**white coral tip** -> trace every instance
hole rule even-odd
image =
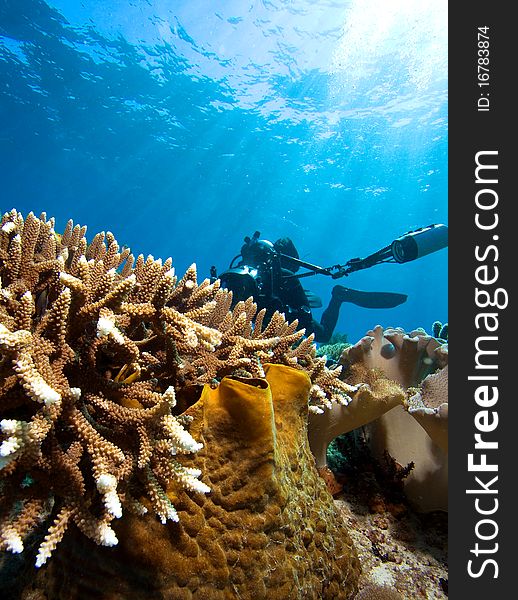
[[[81,389],[76,387],[72,387],[71,389],[70,387],[70,393],[71,399],[78,402],[81,396]]]
[[[115,490],[110,490],[105,494],[104,499],[104,503],[109,514],[116,518],[120,518],[122,515],[122,506],[119,498]]]
[[[48,558],[49,558],[49,554],[40,548],[37,557],[35,564],[36,567],[38,568],[45,564]]]
[[[20,447],[20,443],[18,439],[14,437],[11,437],[6,440],[4,440],[0,446],[0,456],[5,457],[15,453]]]
[[[7,435],[14,435],[18,428],[18,421],[13,419],[2,419],[2,421],[0,421],[0,430]]]
[[[107,317],[101,316],[98,321],[97,328],[97,337],[106,337],[113,331],[114,325],[113,321]]]
[[[117,343],[123,345],[124,343],[124,338],[120,331],[117,328],[114,322],[110,317],[106,316],[100,316],[98,321],[97,328],[97,337],[111,337]]]
[[[173,386],[169,386],[165,391],[163,395],[163,399],[167,401],[172,409],[176,406],[176,401],[175,390]]]
[[[116,489],[117,483],[117,479],[111,474],[107,473],[103,473],[96,479],[96,485],[99,492],[103,494]]]
[[[118,540],[115,533],[107,523],[102,523],[99,528],[99,536],[101,545],[108,546],[114,546],[118,544]]]
[[[21,553],[24,549],[23,542],[20,536],[14,531],[11,531],[4,535],[4,540],[6,545],[6,549],[13,553]]]
[[[55,404],[61,400],[61,395],[55,390],[49,386],[46,382],[42,381],[42,382],[35,383],[34,388],[36,395],[43,400],[44,404],[48,406]]]
[[[193,491],[206,494],[211,492],[211,488],[201,481],[197,479],[192,479],[190,480],[189,481],[189,488]]]
[[[15,229],[15,225],[13,221],[5,223],[2,227],[2,231],[6,233],[10,233]]]
[[[166,520],[170,520],[174,522],[178,522],[179,518],[176,510],[172,504],[171,504],[167,507],[167,511],[164,520],[163,516],[161,520],[164,525],[166,521]]]

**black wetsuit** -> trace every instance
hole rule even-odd
[[[388,292],[368,292],[356,290],[339,285],[333,287],[330,301],[323,313],[319,323],[313,319],[310,303],[299,279],[294,275],[298,270],[301,262],[297,251],[290,238],[281,238],[273,244],[266,240],[258,240],[260,233],[256,232],[252,238],[245,238],[245,244],[241,250],[242,260],[237,267],[248,267],[252,265],[257,271],[250,290],[234,288],[236,302],[252,294],[260,309],[266,309],[265,322],[269,322],[275,311],[283,312],[288,321],[298,320],[299,328],[305,328],[306,335],[315,334],[315,341],[322,343],[328,342],[337,323],[342,303],[349,302],[365,308],[391,308],[406,301],[407,295]]]
[[[307,335],[314,333],[316,342],[324,343],[329,341],[337,322],[341,305],[341,301],[332,296],[330,303],[322,315],[321,322],[319,323],[313,319],[309,301],[300,281],[298,278],[288,277],[294,273],[286,269],[281,269],[282,279],[279,288],[279,299],[284,307],[283,311],[288,321],[298,320],[299,324],[299,328],[305,328]]]

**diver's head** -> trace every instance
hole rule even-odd
[[[274,244],[275,250],[281,254],[292,257],[299,260],[299,254],[291,239],[287,237],[276,240]],[[299,269],[299,265],[281,256],[281,267],[289,270],[293,273],[296,273]]]
[[[257,268],[263,265],[269,264],[276,253],[274,246],[269,240],[258,240],[260,232],[255,232],[253,238],[245,237],[245,243],[241,249],[242,264]]]

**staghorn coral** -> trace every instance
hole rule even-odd
[[[39,549],[35,566],[44,565],[71,522],[98,544],[113,546],[118,541],[110,523],[126,510],[148,510],[134,499],[136,494],[145,494],[149,506],[162,520],[177,519],[176,511],[163,490],[171,480],[178,480],[190,490],[206,493],[210,489],[198,479],[199,471],[185,469],[173,456],[194,452],[201,448],[183,427],[187,423],[171,415],[176,402],[174,386],[165,384],[160,387],[151,381],[130,383],[109,377],[109,371],[127,365],[137,373],[148,367],[145,355],[136,344],[140,341],[124,334],[123,323],[132,328],[142,309],[131,297],[132,289],[140,290],[152,281],[147,270],[124,276],[115,271],[130,258],[129,251],[120,253],[111,233],[106,235],[107,245],[99,242],[105,235],[97,236],[88,250],[83,229],[70,222],[60,240],[53,232],[53,220],[38,219],[31,214],[24,220],[14,210],[3,217],[0,238],[1,281],[0,300],[0,373],[2,384],[0,400],[2,441],[0,448],[2,501],[1,507],[2,531],[0,548],[16,552],[23,551],[23,541],[34,526],[50,512],[53,521]],[[170,285],[169,265],[155,269],[155,293],[149,299],[156,302],[161,286]]]
[[[199,479],[201,470],[183,465],[181,456],[199,452],[202,447],[187,431],[190,418],[179,413],[197,398],[203,384],[217,385],[225,375],[237,374],[263,378],[265,363],[283,363],[310,375],[310,404],[314,412],[337,401],[347,405],[356,388],[339,380],[341,366],[331,371],[325,367],[325,359],[317,358],[312,336],[304,340],[296,322],[289,324],[279,312],[263,327],[264,313],[249,299],[230,310],[232,294],[206,279],[198,285],[194,264],[178,281],[170,262],[140,255],[135,261],[128,248],[121,251],[112,233],[98,233],[88,245],[85,229],[69,221],[61,237],[54,232],[54,220],[29,214],[25,219],[14,210],[4,215],[0,225],[0,428],[1,549],[21,553],[24,539],[43,518],[53,520],[38,551],[37,567],[45,563],[71,523],[97,544],[112,546],[119,542],[112,525],[124,512],[142,514],[151,509],[162,522],[178,520],[177,512],[166,491],[173,484],[193,492],[208,493],[209,487]]]

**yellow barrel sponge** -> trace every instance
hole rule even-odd
[[[113,524],[120,543],[116,548],[106,549],[70,530],[55,552],[55,559],[37,574],[46,594],[54,599],[92,597],[129,600],[153,597],[196,600],[220,600],[233,598],[286,600],[302,598],[347,599],[355,596],[360,566],[348,534],[316,469],[307,438],[308,400],[311,382],[306,372],[282,365],[266,364],[264,378],[226,378],[216,387],[205,386],[200,399],[183,414],[193,419],[188,431],[204,445],[194,459],[189,456],[181,457],[184,468],[199,466],[212,492],[208,495],[192,495],[174,481],[167,493],[178,511],[179,520],[162,526],[150,514],[139,518],[129,515]]]

